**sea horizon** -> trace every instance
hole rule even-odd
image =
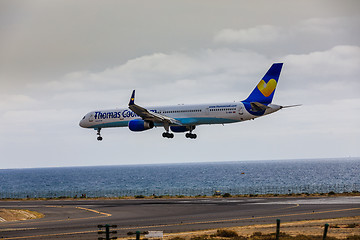
[[[72,197],[85,195],[95,197],[150,195],[212,195],[215,191],[228,192],[232,194],[260,194],[308,193],[345,192],[360,191],[360,158],[332,158],[330,159],[264,160],[258,161],[196,162],[186,163],[146,164],[107,166],[63,167],[43,168],[10,169],[0,170],[0,199],[11,198],[45,197],[50,198],[62,196]]]
[[[63,166],[48,166],[32,167],[28,167],[20,168],[22,167],[10,168],[0,168],[0,170],[11,170],[34,169],[47,169],[56,168],[54,169],[61,168],[75,168],[98,167],[106,167],[137,166],[141,166],[172,165],[195,164],[221,164],[245,162],[275,162],[279,161],[283,162],[290,161],[321,161],[344,160],[351,160],[360,161],[360,157],[333,157],[331,158],[302,158],[284,159],[269,159],[265,160],[259,159],[250,160],[246,160],[212,161],[205,161],[183,162],[177,162],[155,163],[144,163],[124,164],[120,164],[98,165],[85,165]]]

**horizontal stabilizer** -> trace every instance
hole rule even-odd
[[[252,111],[257,112],[264,111],[268,108],[271,108],[261,103],[257,102],[250,102],[250,103],[252,110]]]

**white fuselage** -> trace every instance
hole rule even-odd
[[[185,126],[193,126],[207,124],[224,124],[244,121],[252,119],[278,111],[281,107],[273,104],[269,104],[267,109],[262,115],[258,116],[249,113],[242,102],[232,102],[228,103],[203,104],[191,105],[180,105],[168,106],[146,107],[149,111],[161,114],[175,119]],[[92,128],[97,129],[111,127],[127,127],[130,121],[136,119],[141,119],[140,117],[128,108],[123,109],[117,109],[93,111],[86,114],[80,122],[80,126],[86,128]],[[155,126],[161,126],[163,125],[155,122]]]
[[[80,122],[80,126],[86,128],[92,128],[97,130],[97,140],[101,141],[102,139],[100,132],[102,128],[117,127],[128,127],[131,131],[138,132],[151,129],[155,126],[164,126],[165,132],[161,135],[165,138],[173,138],[174,134],[169,132],[187,132],[184,137],[192,139],[196,139],[197,135],[192,132],[197,125],[212,124],[225,124],[239,122],[248,120],[263,116],[281,110],[282,106],[271,104],[279,78],[283,63],[273,63],[262,79],[258,83],[254,89],[246,99],[240,102],[204,104],[165,106],[145,107],[139,105],[135,103],[135,90],[133,90],[129,101],[128,108],[120,109],[105,110],[93,111],[86,114]]]

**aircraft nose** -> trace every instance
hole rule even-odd
[[[85,128],[86,128],[85,117],[79,122],[79,126]]]

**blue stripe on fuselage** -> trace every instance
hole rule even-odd
[[[96,125],[91,126],[90,128],[101,128],[118,127],[124,127],[128,126],[128,122],[130,121],[115,121],[117,122],[101,123],[100,123]]]
[[[231,123],[238,122],[238,120],[222,118],[201,117],[197,118],[177,118],[175,119],[179,121],[184,125],[191,125],[210,124],[216,124]],[[101,123],[92,126],[90,127],[96,129],[101,128],[120,127],[124,127],[128,126],[129,121],[115,121],[117,122]],[[163,124],[159,123],[155,123],[155,126],[163,126]]]
[[[179,121],[184,125],[191,125],[208,124],[214,124],[231,123],[238,122],[238,120],[232,119],[223,118],[207,117],[201,117],[197,118],[177,118],[175,119]]]

